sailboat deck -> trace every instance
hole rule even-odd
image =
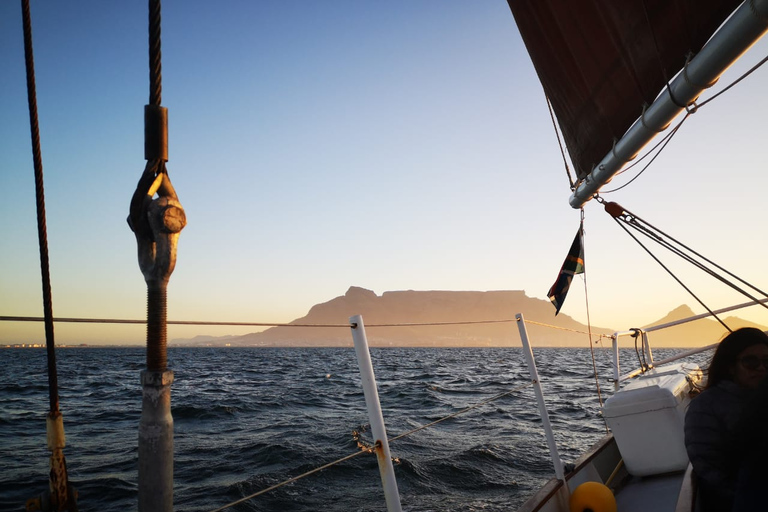
[[[685,472],[678,472],[648,477],[631,477],[616,494],[617,508],[623,512],[638,512],[652,510],[658,512],[675,512],[684,478]]]

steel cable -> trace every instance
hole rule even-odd
[[[374,447],[363,446],[361,451],[346,456],[329,463],[296,476],[230,503],[211,511],[212,512],[220,512],[227,509],[250,500],[261,495],[312,475],[319,472],[367,453],[373,453]],[[432,422],[421,426],[387,440],[391,443],[398,440],[430,427],[441,422],[458,416],[476,408],[533,385],[531,381],[505,392],[496,395],[471,406]]]

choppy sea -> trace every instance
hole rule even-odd
[[[169,348],[169,367],[176,373],[171,395],[175,437],[174,494],[175,511],[209,511],[359,450],[355,431],[370,443],[366,410],[354,348]],[[404,511],[513,511],[554,473],[531,386],[390,444]],[[137,509],[137,439],[141,406],[140,371],[145,367],[144,348],[57,348],[60,399],[67,439],[65,451],[70,481],[79,490],[79,511],[121,512]],[[387,431],[390,438],[463,409],[530,381],[521,348],[392,348],[371,350]],[[25,501],[47,489],[48,460],[45,420],[48,404],[45,349],[2,349],[0,361],[0,511],[23,511]],[[570,463],[605,434],[589,349],[533,349],[562,460]],[[229,509],[237,511],[386,511],[375,455],[363,455]],[[595,350],[603,398],[611,394],[609,350]],[[637,360],[634,350],[622,350],[623,365]],[[656,350],[656,358],[671,356],[673,350]]]

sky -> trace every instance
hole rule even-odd
[[[545,98],[505,0],[281,1],[165,0],[162,21],[163,105],[169,109],[169,173],[189,220],[178,244],[178,261],[167,291],[169,320],[287,322],[305,315],[312,306],[344,294],[351,285],[374,290],[524,290],[530,296],[545,300],[578,227],[581,213],[568,205],[570,190]],[[143,109],[148,100],[147,3],[33,0],[32,16],[54,317],[146,318],[146,286],[138,267],[135,238],[125,222],[130,199],[143,169]],[[768,104],[765,93],[767,66],[691,117],[653,165],[630,186],[607,196],[745,279],[765,288],[768,239],[762,210],[768,183],[766,155]],[[0,316],[43,316],[20,2],[0,2],[0,248]],[[595,325],[621,330],[648,324],[682,304],[704,311],[592,201],[585,208],[586,277],[576,278],[561,313],[585,322]],[[57,343],[144,343],[143,326],[56,324]],[[679,266],[680,275],[713,309],[746,301],[713,280]],[[43,342],[42,323],[0,322],[0,343]],[[701,99],[705,99],[768,54],[765,37]],[[169,326],[169,338],[248,333],[255,328]],[[738,315],[768,326],[768,312],[756,306]],[[609,188],[629,180],[620,175]]]

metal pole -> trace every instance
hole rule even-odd
[[[138,510],[142,512],[169,512],[173,510],[173,419],[171,413],[171,386],[174,376],[171,370],[159,371],[148,370],[140,372],[143,392],[142,411],[139,426],[138,456],[139,460],[138,472],[139,492]]]
[[[516,314],[516,318],[523,346],[523,350],[531,377],[548,445],[554,466],[556,477],[563,482],[563,484],[567,489],[567,483],[565,480],[563,464],[559,456],[547,410],[544,400],[543,393],[538,374],[533,354],[528,337],[524,319],[522,314]]]
[[[375,451],[377,458],[388,512],[401,512],[401,504],[390,453],[383,416],[380,403],[367,340],[361,315],[357,315],[350,318],[351,329],[357,358],[361,373],[361,378],[371,429],[375,443]]]
[[[615,391],[619,391],[620,381],[620,363],[618,342],[619,334],[617,331],[613,336],[612,340],[612,344],[614,363],[614,387]]]
[[[581,207],[651,140],[671,122],[683,110],[677,103],[688,104],[693,101],[751,46],[762,37],[768,28],[768,0],[748,0],[741,5],[712,37],[704,47],[671,82],[666,92],[661,94],[615,145],[584,181],[579,184],[569,200],[570,205],[576,209]]]

